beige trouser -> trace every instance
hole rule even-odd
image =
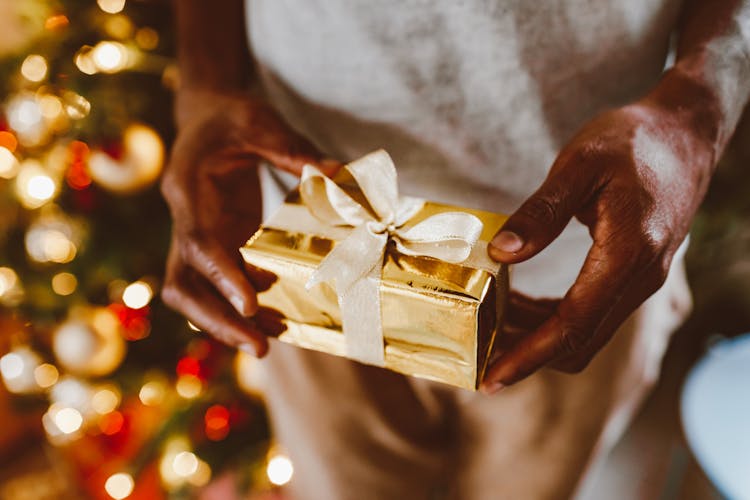
[[[691,306],[681,261],[675,264],[665,286],[638,310],[584,372],[573,376],[545,370],[493,396],[460,390],[275,342],[264,365],[269,385],[266,391],[274,432],[294,462],[295,472],[289,490],[295,498],[304,500],[369,499],[559,499],[573,496],[593,462],[604,455],[623,429],[649,387],[653,385],[671,332],[678,326]]]

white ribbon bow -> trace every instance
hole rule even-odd
[[[313,216],[328,225],[353,227],[351,233],[336,245],[320,264],[307,283],[308,289],[321,282],[334,282],[342,315],[342,323],[348,357],[365,363],[384,366],[384,344],[379,291],[385,251],[389,238],[393,240],[399,252],[413,256],[427,256],[453,263],[460,263],[467,259],[482,230],[482,223],[475,215],[459,212],[445,212],[430,217],[407,229],[402,228],[423,206],[424,200],[398,197],[396,169],[390,156],[382,149],[346,165],[374,213],[365,208],[316,168],[309,165],[304,166],[299,190],[302,200]]]

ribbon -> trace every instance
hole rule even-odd
[[[320,283],[326,282],[334,284],[342,316],[342,324],[348,357],[364,363],[384,366],[384,344],[380,300],[380,280],[388,241],[393,241],[398,251],[409,256],[427,256],[453,263],[461,263],[467,259],[482,230],[482,223],[475,215],[459,212],[445,212],[430,217],[410,227],[406,224],[423,206],[424,200],[412,198],[400,198],[398,194],[396,169],[390,156],[383,150],[378,150],[346,166],[367,201],[368,208],[357,202],[338,185],[313,166],[304,166],[299,189],[302,201],[312,215],[326,225],[351,228],[347,237],[337,243],[316,269],[306,284],[307,290]]]

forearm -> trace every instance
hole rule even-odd
[[[177,45],[177,54],[180,73],[180,83],[176,97],[176,110],[178,126],[182,123],[185,117],[201,106],[195,101],[200,101],[202,95],[211,96],[217,94],[232,94],[246,91],[251,77],[251,64],[245,31],[245,18],[243,0],[173,0],[176,17]]]
[[[679,28],[679,40],[675,65],[672,71],[695,86],[694,93],[704,95],[697,100],[704,109],[697,113],[698,119],[704,123],[704,127],[711,128],[718,157],[733,133],[742,111],[750,96],[750,0],[686,0]]]

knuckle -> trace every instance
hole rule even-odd
[[[572,359],[566,361],[554,367],[557,370],[571,375],[575,375],[582,372],[588,367],[591,362],[592,357],[587,356],[583,357],[579,357]]]
[[[648,281],[648,291],[652,294],[659,290],[665,282],[669,273],[669,265],[662,260],[660,260],[652,269],[649,274]]]
[[[233,347],[237,346],[239,342],[231,335],[227,332],[225,328],[217,327],[213,327],[209,332],[212,337],[222,343],[228,346]]]
[[[665,253],[669,239],[666,231],[652,225],[649,227],[644,227],[638,230],[638,234],[635,240],[635,249],[634,253],[635,259],[635,263],[640,266],[651,266],[656,262],[660,262]]]
[[[588,336],[583,328],[575,326],[569,326],[562,329],[559,336],[559,350],[564,354],[574,354],[578,352],[586,346],[588,342]]]
[[[206,253],[205,248],[207,239],[203,232],[195,228],[190,228],[183,233],[180,239],[180,252],[184,260],[191,263],[202,262],[205,258]]]
[[[547,196],[541,196],[537,195],[530,198],[525,202],[520,212],[526,217],[539,224],[546,225],[552,225],[558,218],[558,212],[557,205]]]
[[[160,191],[163,196],[168,199],[171,195],[174,183],[174,176],[169,169],[167,169],[162,176],[161,181],[159,184]]]
[[[592,360],[592,356],[587,356],[575,359],[565,366],[564,371],[571,374],[578,374],[584,371],[588,367]]]
[[[204,260],[203,266],[205,270],[206,276],[213,284],[218,284],[222,282],[225,278],[225,276],[221,269],[214,259],[206,256]]]
[[[178,308],[182,301],[183,295],[182,291],[173,283],[169,282],[162,288],[161,293],[161,297],[163,302],[168,306],[174,309]]]
[[[667,279],[669,274],[670,268],[669,264],[663,261],[661,261],[657,267],[655,273],[658,286],[661,287]]]
[[[167,202],[168,205],[178,204],[185,197],[184,188],[181,184],[178,177],[173,168],[167,168],[163,174],[159,184],[159,188],[162,195]]]

